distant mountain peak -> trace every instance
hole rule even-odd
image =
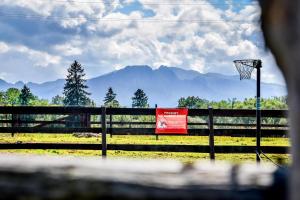
[[[255,96],[256,87],[255,80],[240,81],[238,76],[231,76],[215,73],[209,73],[205,74],[192,70],[187,70],[175,67],[168,67],[164,65],[154,70],[149,65],[132,65],[88,80],[87,84],[89,87],[88,91],[92,93],[91,97],[99,106],[103,104],[103,100],[108,87],[112,87],[117,96],[117,100],[124,106],[131,106],[131,99],[135,91],[139,88],[144,90],[148,97],[150,106],[158,105],[161,107],[176,107],[180,97],[195,96],[209,100],[219,100],[232,98],[243,99]],[[51,100],[53,96],[62,94],[65,79],[59,79],[59,80],[47,82],[41,84],[35,83],[28,83],[33,94],[45,99]],[[286,90],[284,86],[273,84],[268,84],[262,83],[262,97],[266,98],[274,96],[281,96],[286,95]],[[22,88],[25,83],[19,82],[14,84],[5,82],[0,80],[0,90],[3,91],[11,87]]]
[[[161,65],[158,69],[160,69],[171,68],[165,65]]]
[[[0,84],[8,84],[5,80],[1,79],[0,80]]]
[[[129,65],[131,66],[127,66],[124,68],[120,70],[151,70],[152,72],[152,68],[150,66],[146,65]]]
[[[15,83],[16,87],[22,87],[26,84],[24,82],[20,81],[19,81]]]

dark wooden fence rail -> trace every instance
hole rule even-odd
[[[255,124],[236,123],[215,123],[214,120],[221,117],[255,117],[256,110],[232,109],[189,109],[189,117],[205,117],[208,122],[189,122],[188,136],[209,136],[209,145],[150,145],[106,144],[106,134],[115,135],[155,135],[155,121],[149,121],[144,122],[138,121],[113,121],[113,116],[155,116],[155,108],[110,108],[88,107],[17,107],[0,107],[0,133],[54,133],[58,134],[75,133],[102,133],[102,144],[61,144],[39,143],[21,143],[6,144],[0,143],[0,149],[69,149],[102,150],[102,155],[106,156],[106,150],[146,151],[192,152],[205,153],[210,153],[210,158],[214,159],[216,153],[255,153],[255,146],[214,146],[214,137],[219,136],[244,137],[255,137],[256,131]],[[262,124],[262,137],[287,137],[288,126],[285,124]],[[287,110],[262,110],[262,118],[286,118],[287,114]],[[284,154],[289,151],[289,147],[280,147],[264,146],[261,151],[268,153]],[[54,119],[44,119],[50,116],[54,117]],[[125,128],[119,126],[127,126],[131,126]],[[191,126],[203,126],[195,128]]]

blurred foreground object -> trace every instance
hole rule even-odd
[[[300,196],[300,133],[300,67],[299,69],[300,58],[299,54],[300,50],[300,5],[300,0],[287,1],[285,0],[259,0],[262,8],[262,27],[267,47],[271,50],[275,57],[278,65],[283,73],[286,81],[289,95],[288,97],[290,114],[290,126],[291,124],[290,134],[292,146],[292,160],[293,160],[290,179],[290,198],[293,200],[298,200]]]
[[[152,199],[231,199],[285,199],[287,169],[278,169],[273,165],[252,165],[248,164],[242,165],[232,165],[224,163],[219,163],[199,162],[192,165],[184,165],[177,161],[159,160],[113,160],[94,158],[56,157],[40,156],[23,156],[11,154],[2,154],[0,158],[0,199],[61,199],[98,199],[102,198],[111,199],[133,200]]]

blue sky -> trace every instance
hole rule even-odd
[[[163,65],[195,70],[203,73],[214,72],[226,74],[237,74],[232,62],[236,59],[255,58],[263,59],[262,81],[283,84],[284,82],[271,53],[265,50],[259,23],[260,9],[256,2],[247,0],[240,1],[234,0],[136,0],[0,0],[0,78],[10,82],[22,81],[27,82],[43,82],[65,77],[69,65],[76,59],[84,66],[88,78],[95,77],[124,67],[128,65],[148,65],[155,68]]]

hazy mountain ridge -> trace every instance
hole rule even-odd
[[[122,105],[131,106],[131,98],[134,92],[139,88],[143,89],[149,97],[150,106],[157,104],[160,106],[171,107],[176,106],[179,97],[196,96],[210,100],[219,100],[232,98],[243,99],[255,96],[256,86],[256,80],[246,80],[240,81],[238,76],[230,76],[214,73],[203,74],[196,71],[164,66],[154,70],[148,66],[128,66],[122,69],[106,74],[87,80],[89,90],[92,94],[91,98],[96,101],[97,105],[101,105],[108,87],[112,87],[117,94],[117,98]],[[62,94],[64,83],[64,79],[57,79],[59,80],[39,84],[31,82],[27,84],[31,89],[34,94],[42,98],[49,99],[58,94]],[[285,86],[273,84],[262,83],[262,97],[282,96],[287,94]],[[13,84],[0,80],[0,90],[5,90],[11,87],[21,88],[24,83],[20,82]]]

